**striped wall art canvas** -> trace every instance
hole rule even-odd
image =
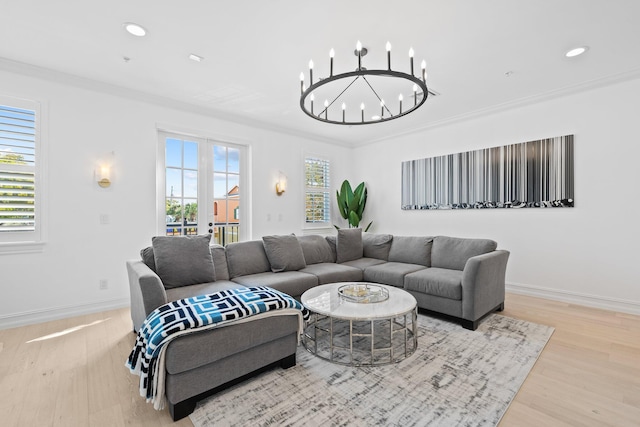
[[[574,146],[573,135],[558,137],[429,158],[402,162],[402,210],[450,209],[574,207]]]

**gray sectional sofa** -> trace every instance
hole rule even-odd
[[[259,240],[230,243],[226,248],[208,244],[208,236],[182,237],[179,242],[192,244],[191,240],[198,240],[197,250],[183,249],[167,253],[162,245],[181,244],[165,237],[154,238],[153,245],[141,251],[142,260],[127,260],[131,297],[131,313],[134,330],[138,329],[149,313],[166,302],[197,295],[243,286],[268,286],[298,298],[307,290],[320,284],[336,282],[367,281],[403,288],[417,299],[419,309],[428,313],[436,313],[458,322],[467,329],[475,330],[482,318],[494,311],[504,309],[505,276],[509,251],[497,250],[497,242],[486,239],[470,239],[442,236],[428,237],[362,233],[360,229],[340,229],[337,236],[266,236]],[[216,391],[273,365],[294,366],[297,343],[297,317],[281,316],[181,336],[169,344],[166,355],[166,396],[172,416],[177,420],[192,412],[197,401]]]

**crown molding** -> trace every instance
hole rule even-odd
[[[28,76],[129,99],[209,117],[251,127],[347,148],[357,148],[406,136],[427,131],[439,127],[448,126],[518,108],[539,103],[574,94],[640,78],[640,68],[606,76],[538,94],[448,117],[400,132],[365,141],[354,141],[337,138],[330,138],[254,119],[249,122],[246,117],[209,107],[202,106],[125,87],[4,58],[0,57],[0,70]]]
[[[381,142],[400,137],[414,134],[440,127],[452,125],[466,121],[479,118],[522,107],[532,105],[567,96],[616,84],[640,78],[640,68],[639,68],[576,84],[534,95],[495,105],[442,119],[389,136],[385,136],[361,143],[356,143],[353,147],[359,147]]]
[[[311,133],[301,131],[255,119],[249,121],[246,117],[209,107],[202,106],[125,87],[88,78],[51,69],[0,57],[0,70],[76,87],[155,105],[210,117],[242,125],[301,138],[309,139],[324,143],[345,147],[352,144],[348,141],[324,137]]]

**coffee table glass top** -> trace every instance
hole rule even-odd
[[[337,289],[354,282],[340,282],[317,286],[306,291],[301,298],[302,304],[310,310],[316,313],[332,317],[353,320],[359,320],[386,319],[395,316],[400,316],[414,309],[417,303],[414,297],[404,290],[390,286],[370,283],[377,287],[384,287],[389,293],[389,298],[383,301],[370,303],[360,303],[352,302],[340,296]],[[367,283],[357,282],[362,286]]]

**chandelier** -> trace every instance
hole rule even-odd
[[[300,72],[300,108],[311,118],[328,123],[344,125],[360,125],[384,122],[404,116],[416,110],[425,102],[429,94],[426,82],[426,61],[421,61],[421,77],[414,76],[414,52],[412,47],[409,51],[409,73],[391,70],[391,44],[386,42],[387,62],[387,69],[368,69],[362,66],[363,57],[369,52],[358,40],[354,54],[357,58],[357,69],[334,75],[333,68],[335,52],[332,48],[329,53],[330,61],[328,77],[320,77],[314,83],[314,62],[309,60],[309,84],[307,88],[304,72]],[[315,103],[319,98],[320,106]]]

